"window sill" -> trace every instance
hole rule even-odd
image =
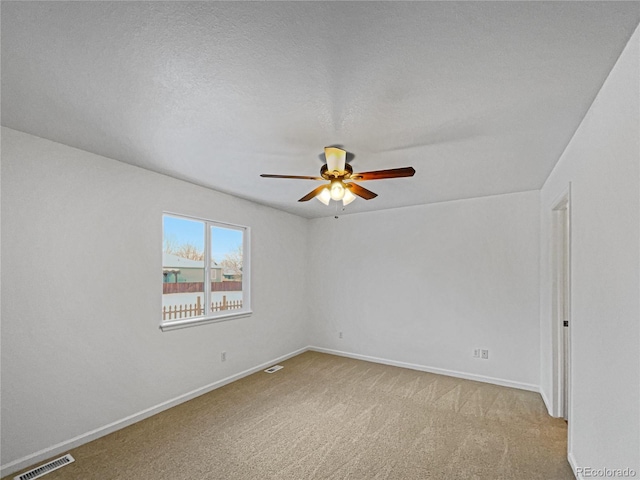
[[[252,315],[253,311],[249,310],[239,312],[204,317],[191,318],[167,321],[160,324],[160,328],[163,332],[168,331],[185,328],[201,325],[220,322],[238,318],[248,317]]]

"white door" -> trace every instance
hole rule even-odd
[[[568,416],[569,404],[568,400],[569,396],[569,380],[570,362],[569,349],[570,345],[569,338],[570,333],[569,314],[569,254],[568,250],[569,246],[569,231],[568,212],[566,206],[561,212],[562,234],[561,251],[561,263],[560,267],[562,271],[562,282],[560,286],[561,291],[560,320],[562,323],[563,340],[562,344],[563,386],[562,390],[563,404],[563,418],[568,421]]]
[[[557,203],[553,211],[554,220],[553,224],[554,254],[554,325],[554,329],[557,334],[557,344],[556,356],[558,368],[558,403],[561,416],[568,421],[569,415],[570,373],[570,247],[570,230],[569,203],[567,194],[561,201]]]

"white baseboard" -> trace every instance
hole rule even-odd
[[[308,350],[308,346],[254,367],[212,383],[159,404],[101,427],[80,435],[1,466],[0,467],[0,477],[6,476],[55,456],[65,453],[69,450],[114,432],[173,407],[259,371],[269,367],[277,363],[300,354]]]
[[[550,416],[555,417],[554,413],[555,413],[543,389],[541,388],[540,387],[539,391],[544,403],[547,410],[547,412]]]
[[[573,473],[577,480],[584,480],[584,477],[578,473],[577,472],[577,463],[572,453],[573,452],[569,452],[567,456],[568,461],[572,469]]]
[[[335,355],[377,363],[443,375],[453,377],[476,381],[540,393],[539,387],[536,385],[474,374],[438,368],[398,361],[375,357],[336,350],[313,346],[309,346],[308,350]]]

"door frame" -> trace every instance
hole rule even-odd
[[[566,418],[571,429],[572,393],[571,385],[572,371],[572,348],[571,281],[571,233],[572,229],[571,200],[571,183],[567,188],[560,194],[552,204],[551,210],[552,226],[551,236],[552,292],[552,343],[554,379],[553,385],[555,416]],[[570,326],[565,330],[562,323],[564,319],[568,320]],[[567,360],[567,368],[565,373],[564,363],[565,353]],[[565,350],[565,332],[568,337]],[[567,388],[565,397],[565,383]]]

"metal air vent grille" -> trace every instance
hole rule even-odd
[[[66,465],[75,461],[75,459],[69,454],[51,461],[47,463],[29,471],[14,477],[14,480],[32,480],[43,476]]]

